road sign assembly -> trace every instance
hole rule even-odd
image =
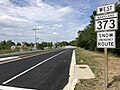
[[[97,10],[97,14],[99,14],[95,16],[95,30],[97,33],[97,48],[114,48],[116,47],[115,43],[116,45],[115,41],[115,36],[116,38],[115,33],[116,32],[111,32],[111,31],[116,30],[118,30],[118,13],[113,11],[115,11],[115,5],[113,4],[109,4],[111,5],[106,5],[98,7]],[[101,35],[106,34],[110,34],[108,33],[112,34],[111,33],[113,34],[113,37],[98,37]],[[100,41],[101,40],[103,41]],[[107,40],[109,41],[106,41]]]
[[[109,4],[111,5],[106,5],[98,7],[97,10],[97,14],[99,14],[95,16],[95,30],[97,33],[97,48],[104,48],[104,55],[105,59],[104,64],[104,74],[105,88],[103,89],[107,90],[105,89],[108,88],[108,53],[107,48],[116,48],[116,44],[115,39],[116,36],[115,31],[112,30],[117,30],[118,28],[118,14],[119,13],[115,12],[115,4]]]

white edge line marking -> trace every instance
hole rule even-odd
[[[1,84],[6,84],[17,78],[22,75],[26,73],[40,65],[46,62],[47,61],[48,61],[53,58],[67,51],[66,49],[65,51],[63,51],[47,59],[46,59],[43,61],[37,64],[30,68],[19,74],[4,82]]]
[[[36,90],[34,89],[22,88],[17,87],[5,86],[0,85],[0,90]]]
[[[0,62],[1,61],[12,59],[19,58],[19,56],[12,56],[14,57],[10,57],[0,58]]]

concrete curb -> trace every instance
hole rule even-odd
[[[73,50],[71,63],[70,68],[70,70],[69,77],[70,75],[68,83],[64,88],[63,90],[74,90],[76,84],[78,79],[75,79],[75,69],[76,63],[75,50]]]

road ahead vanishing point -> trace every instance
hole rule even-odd
[[[56,50],[52,52],[46,52],[43,54],[39,53],[39,55],[37,54],[36,56],[34,55],[30,57],[25,58],[25,57],[19,60],[16,59],[16,61],[5,63],[0,63],[0,85],[8,87],[6,86],[9,86],[23,88],[31,89],[44,90],[61,90],[65,87],[68,82],[69,76],[69,70],[71,61],[72,53],[73,49],[71,48],[67,49],[62,49]]]

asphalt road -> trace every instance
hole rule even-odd
[[[45,54],[34,56],[35,57],[26,58],[12,62],[7,63],[3,64],[0,64],[0,85],[9,86],[24,88],[27,88],[41,90],[62,90],[68,82],[69,76],[69,71],[71,60],[72,53],[73,49],[60,49],[62,50],[53,51],[55,52],[50,52]]]

